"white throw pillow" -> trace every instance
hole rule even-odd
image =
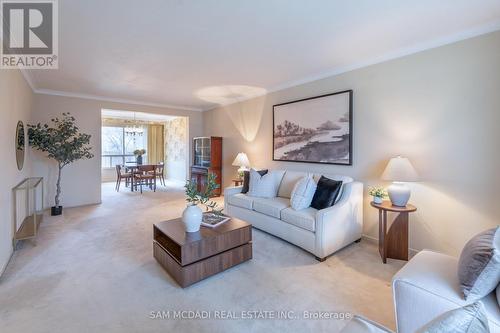
[[[250,173],[249,190],[247,194],[250,196],[264,198],[272,198],[276,197],[278,191],[279,183],[276,179],[278,175],[275,171],[270,171],[266,174],[262,176],[255,170],[251,168]]]
[[[297,181],[292,191],[290,201],[291,207],[296,210],[304,209],[310,207],[311,203],[317,187],[316,183],[312,177],[312,175],[308,175]]]

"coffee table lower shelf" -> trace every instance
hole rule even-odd
[[[158,242],[153,241],[153,253],[154,257],[158,262],[171,276],[180,286],[184,288],[197,282],[251,259],[252,257],[252,243],[247,243],[229,250],[223,252],[201,260],[184,266],[180,265]]]

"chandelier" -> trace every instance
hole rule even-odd
[[[134,111],[134,120],[132,125],[128,126],[126,126],[124,130],[126,135],[135,137],[138,136],[142,136],[144,132],[144,130],[142,126],[138,125],[137,121],[136,120],[136,115]]]

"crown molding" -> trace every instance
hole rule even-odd
[[[141,101],[125,99],[107,97],[89,94],[85,94],[68,92],[56,90],[46,89],[34,89],[34,93],[39,94],[56,96],[69,97],[101,101],[118,103],[125,104],[137,105],[162,108],[166,108],[187,111],[202,112],[204,109],[182,106],[174,105],[157,103],[153,103]]]
[[[305,84],[331,77],[355,70],[393,60],[421,52],[433,49],[465,40],[500,30],[500,21],[472,29],[460,32],[447,37],[420,44],[416,46],[405,48],[371,59],[367,61],[347,66],[339,67],[300,79],[286,82],[270,88],[265,93],[239,99],[236,101],[213,106],[203,110],[208,111],[218,108],[231,105],[272,93]]]

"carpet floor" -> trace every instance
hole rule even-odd
[[[132,193],[123,187],[119,193],[114,191],[114,184],[104,183],[102,195],[102,204],[65,209],[62,217],[45,216],[36,243],[25,241],[19,246],[0,281],[0,329],[1,333],[18,332],[186,332],[338,332],[346,323],[345,317],[354,314],[361,314],[390,328],[395,328],[390,280],[404,262],[391,260],[386,265],[382,263],[375,245],[365,240],[347,247],[320,263],[310,254],[282,240],[258,230],[253,230],[253,259],[184,289],[180,288],[157,263],[152,255],[152,224],[158,221],[179,217],[185,205],[182,187],[167,183],[167,187],[159,187],[157,192]]]

